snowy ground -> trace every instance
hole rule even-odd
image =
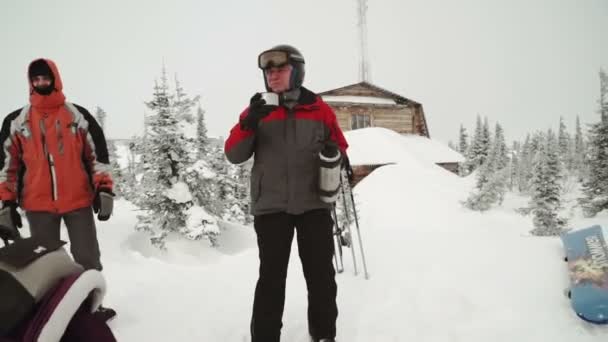
[[[351,342],[388,341],[551,341],[578,342],[607,340],[608,327],[593,326],[577,318],[563,292],[569,283],[559,238],[530,237],[531,219],[516,214],[513,209],[523,206],[527,200],[518,196],[508,196],[503,207],[484,213],[469,212],[458,203],[465,198],[473,180],[460,178],[434,165],[405,159],[401,163],[377,169],[354,189],[361,215],[361,227],[371,278],[354,277],[348,249],[345,255],[346,271],[338,276],[338,340]],[[258,264],[254,233],[251,227],[226,225],[217,249],[211,248],[204,242],[171,241],[168,245],[169,253],[162,253],[149,246],[145,234],[133,231],[137,209],[125,201],[118,201],[114,218],[98,226],[109,292],[105,304],[116,308],[120,316],[110,324],[120,341],[248,341],[249,321]],[[307,341],[305,284],[294,244],[289,272],[282,341],[302,342]],[[608,225],[608,213],[604,212],[594,219],[583,219],[577,211],[572,211],[571,227],[580,228],[595,224]]]

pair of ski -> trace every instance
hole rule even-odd
[[[345,171],[342,171],[340,177],[341,204],[343,205],[343,211],[346,223],[342,226],[338,217],[336,207],[340,204],[334,203],[332,210],[334,225],[333,233],[335,246],[334,259],[336,266],[336,271],[341,274],[344,270],[343,255],[343,247],[350,248],[352,254],[354,274],[358,275],[357,263],[355,249],[352,237],[351,226],[352,222],[351,215],[347,201],[347,192],[350,201],[354,220],[363,269],[365,279],[369,279],[369,274],[367,268],[360,230],[359,222],[353,194],[349,182],[345,180]]]

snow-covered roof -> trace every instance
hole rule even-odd
[[[421,162],[427,164],[431,164],[451,162],[460,162],[464,161],[462,155],[442,143],[422,136],[412,135],[402,135],[389,129],[378,127],[372,127],[368,128],[360,129],[345,132],[345,136],[349,146],[348,153],[350,161],[352,165],[372,165],[394,163],[404,163]]]
[[[377,104],[382,104],[393,105],[397,104],[395,100],[390,98],[383,98],[368,96],[350,96],[330,95],[326,95],[321,98],[326,102],[339,102],[354,103]]]

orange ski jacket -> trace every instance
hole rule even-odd
[[[17,201],[24,210],[63,213],[91,205],[96,191],[103,188],[112,191],[113,184],[106,141],[102,129],[90,113],[84,108],[66,101],[62,91],[63,85],[56,65],[50,60],[45,60],[53,73],[54,79],[54,91],[49,95],[44,96],[35,92],[30,81],[30,104],[11,113],[4,119],[0,133],[0,201]]]

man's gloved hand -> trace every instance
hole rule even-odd
[[[338,155],[338,150],[339,152],[338,146],[334,141],[330,140],[326,142],[325,141],[324,147],[321,153],[327,158],[332,158]]]
[[[348,157],[346,154],[343,156],[342,163],[342,167],[346,172],[349,183],[350,184],[352,185],[354,180],[354,172],[350,164],[350,162]]]
[[[247,130],[256,130],[260,120],[268,115],[278,107],[274,105],[266,105],[265,101],[260,93],[256,93],[250,100],[250,104],[248,114],[240,121],[240,125],[242,129]]]
[[[111,215],[113,211],[113,199],[114,195],[109,189],[102,188],[97,191],[93,204],[93,209],[95,213],[98,213],[97,217],[99,221],[104,221],[108,220]]]
[[[17,210],[17,205],[15,201],[4,201],[0,210],[0,237],[6,244],[8,240],[15,240],[20,238],[20,234],[17,228],[22,228],[22,222],[21,217]]]

